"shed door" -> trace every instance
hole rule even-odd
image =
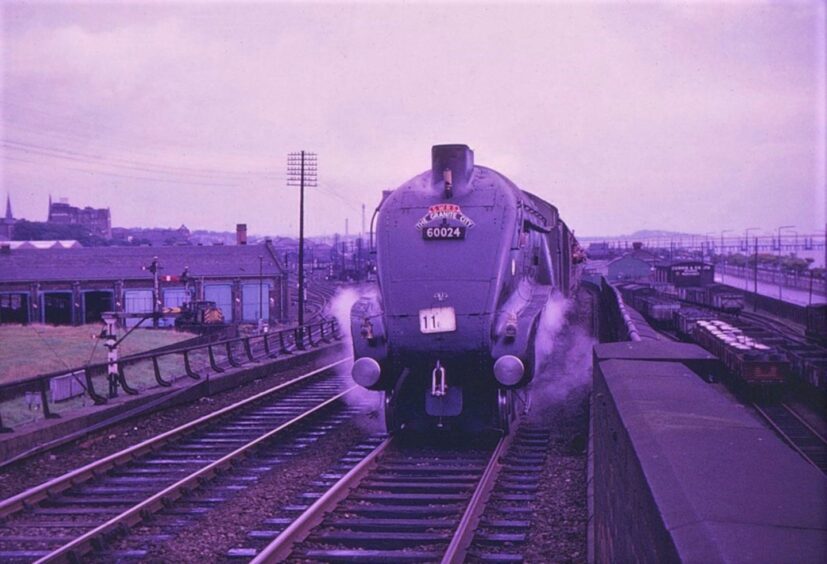
[[[84,323],[98,323],[102,321],[102,312],[112,311],[114,308],[114,293],[109,290],[103,290],[101,291],[84,291],[82,304],[83,306],[83,315]]]
[[[153,311],[152,302],[152,290],[124,290],[124,309],[125,313],[150,313]],[[134,327],[140,320],[140,318],[127,318],[125,321],[126,327]],[[151,321],[143,321],[142,326],[146,326],[151,327]]]
[[[232,293],[232,289],[231,285],[208,284],[204,286],[204,292],[205,300],[215,302],[217,307],[221,310],[224,316],[225,322],[233,322]]]
[[[26,324],[29,322],[28,301],[28,295],[23,293],[6,293],[0,295],[0,323],[7,323]]]
[[[269,319],[269,305],[270,285],[267,281],[260,286],[258,283],[246,283],[242,285],[243,315],[243,321],[254,322],[260,318],[265,320]]]

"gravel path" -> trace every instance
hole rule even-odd
[[[92,434],[78,441],[64,445],[49,452],[34,456],[0,470],[0,499],[6,498],[103,457],[145,440],[224,407],[302,374],[310,368],[307,364],[279,372],[267,377],[253,381],[226,392],[201,399],[193,403],[170,408],[117,424]],[[321,366],[345,355],[331,352],[314,361],[314,366]]]
[[[587,435],[588,425],[587,413],[580,402],[585,398],[576,396],[571,398],[572,403],[556,408],[548,408],[537,415],[540,420],[552,421],[552,438],[543,473],[539,484],[537,509],[532,514],[531,525],[524,553],[526,562],[587,562],[587,525],[588,521],[586,472],[587,457],[583,440]]]

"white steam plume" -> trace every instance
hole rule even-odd
[[[535,378],[532,389],[532,401],[538,409],[566,402],[574,393],[588,391],[591,381],[592,346],[597,342],[576,319],[576,309],[574,301],[556,294],[550,298],[542,312],[535,343]]]
[[[340,287],[330,301],[329,312],[335,317],[339,325],[342,339],[348,353],[352,353],[352,341],[350,315],[351,309],[354,303],[364,296],[374,295],[376,292],[375,288],[368,286]],[[364,410],[377,411],[381,414],[382,396],[380,392],[370,391],[359,386],[355,390],[345,396],[348,405]],[[345,386],[350,387],[355,385],[351,375],[352,361],[340,365],[337,369],[340,378]],[[385,429],[382,424],[375,419],[371,419],[369,426],[366,430],[373,432],[380,432]],[[377,422],[374,426],[372,422]]]

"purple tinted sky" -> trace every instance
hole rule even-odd
[[[77,205],[111,206],[114,224],[226,229],[245,221],[253,233],[294,233],[298,196],[284,181],[285,153],[302,148],[319,153],[320,185],[308,194],[309,233],[343,232],[345,215],[356,230],[362,201],[372,210],[381,193],[429,167],[430,144],[464,142],[475,148],[478,163],[497,168],[523,187],[554,203],[579,234],[616,234],[654,228],[701,232],[794,224],[800,232],[825,228],[825,6],[823,2],[636,3],[440,4],[137,3],[123,4],[4,2],[2,6],[2,198],[10,192],[17,217],[44,220],[49,193]]]

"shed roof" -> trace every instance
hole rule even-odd
[[[224,277],[259,276],[259,257],[263,256],[263,271],[266,276],[281,273],[281,268],[265,245],[242,245],[237,246],[95,247],[64,249],[16,249],[6,254],[0,252],[0,282],[83,280],[119,280],[152,279],[152,274],[141,267],[148,266],[156,255],[162,268],[161,274],[180,275],[187,266],[192,276]]]
[[[608,263],[610,266],[621,262],[636,261],[644,263],[649,266],[654,262],[654,257],[648,253],[645,252],[635,251],[614,259]]]

